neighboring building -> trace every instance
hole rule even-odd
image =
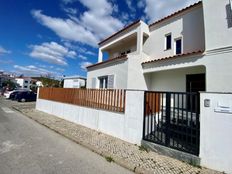
[[[32,77],[19,77],[15,78],[16,83],[19,85],[19,88],[24,89],[30,89],[32,79],[30,78]]]
[[[146,24],[140,20],[133,23],[99,43],[99,50],[98,63],[87,67],[87,88],[114,88],[133,89],[184,92],[206,91],[213,92],[232,92],[232,81],[227,79],[232,79],[231,67],[232,63],[232,31],[232,12],[228,0],[203,0],[203,2],[199,2],[166,17],[150,25]],[[103,52],[108,53],[110,59],[103,61]]]
[[[64,83],[63,87],[66,88],[79,88],[86,87],[86,78],[78,76],[72,76],[68,77],[65,77],[64,79]]]

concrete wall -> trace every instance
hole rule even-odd
[[[100,88],[99,87],[98,77],[109,75],[114,75],[114,88],[117,89],[126,89],[127,87],[127,80],[128,66],[128,62],[127,60],[124,60],[106,65],[99,66],[95,68],[93,67],[92,69],[87,72],[87,88]],[[95,78],[96,80],[96,86],[94,87],[92,85],[92,79]]]
[[[203,0],[204,17],[205,25],[205,30],[206,50],[208,50],[217,49],[230,46],[231,48],[232,40],[232,12],[230,8],[229,1],[230,0]]]
[[[219,106],[229,106],[232,110],[232,94],[214,93],[201,93],[201,109],[200,126],[201,130],[200,135],[200,151],[201,165],[210,168],[228,173],[232,173],[232,140],[231,136],[232,128],[232,113],[215,112],[215,109],[220,109]],[[210,100],[210,107],[204,107],[204,102],[205,98]]]
[[[205,67],[203,66],[198,66],[196,67],[184,68],[171,70],[163,71],[152,73],[150,75],[150,79],[151,83],[149,87],[149,90],[162,91],[184,92],[186,92],[186,75],[191,74],[198,74],[205,73]]]
[[[126,106],[125,113],[119,113],[101,110],[84,107],[82,107],[75,105],[67,104],[51,101],[41,99],[37,99],[36,105],[36,109],[59,117],[67,120],[87,127],[110,135],[121,139],[131,143],[140,145],[142,139],[143,117],[143,109],[144,91],[126,91]]]
[[[128,68],[127,85],[127,89],[142,90],[147,90],[148,88],[149,81],[146,75],[143,74],[143,70],[141,64],[144,58],[148,56],[143,53],[141,54],[133,54],[133,53],[128,56]]]
[[[151,59],[160,58],[174,55],[175,51],[175,46],[174,48],[175,43],[174,40],[181,37],[182,38],[183,46],[183,51],[184,53],[191,52],[198,50],[204,50],[205,46],[204,39],[204,27],[203,14],[202,5],[198,5],[198,6],[189,10],[188,11],[167,20],[150,28],[150,36],[146,41],[143,48],[143,51],[151,57]],[[165,35],[169,34],[170,32],[172,35],[172,49],[168,50],[165,50]]]

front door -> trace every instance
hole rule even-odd
[[[186,92],[196,92],[198,93],[200,91],[205,91],[206,89],[205,78],[205,74],[193,74],[189,75],[186,75]],[[200,99],[198,98],[200,97],[199,94],[197,98],[195,98],[191,97],[191,96],[187,98],[187,110],[195,110],[196,107],[198,107],[198,111],[200,110],[199,105],[200,102],[199,102]],[[198,106],[195,104],[198,103]],[[198,102],[196,101],[197,100],[198,100]]]

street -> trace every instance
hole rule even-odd
[[[131,172],[119,166],[112,162],[107,162],[106,159],[79,145],[73,142],[28,118],[12,109],[0,98],[0,173],[3,174],[69,174],[73,173],[88,174],[96,173],[100,174],[104,173],[119,174],[128,174],[133,172]]]

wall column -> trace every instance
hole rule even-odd
[[[99,49],[98,56],[98,62],[102,62],[103,60],[103,53],[101,49]]]

